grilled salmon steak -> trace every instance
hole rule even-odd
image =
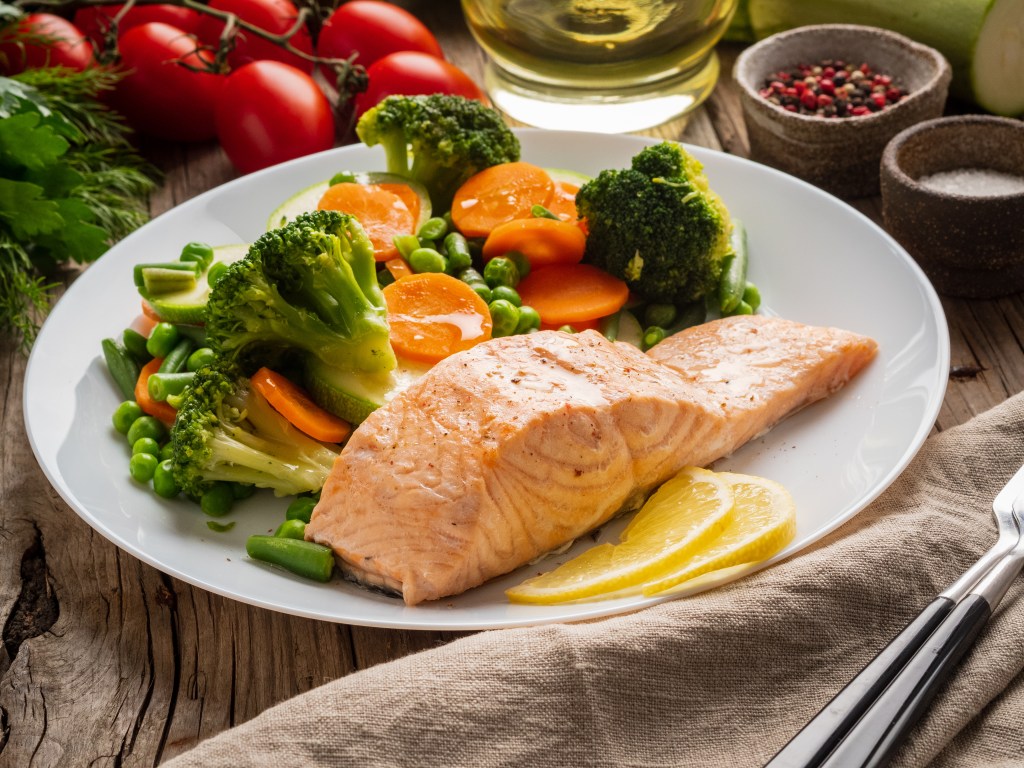
[[[362,582],[398,592],[409,605],[457,594],[514,569],[583,535],[624,510],[635,508],[659,485],[687,465],[705,466],[729,454],[794,411],[839,389],[874,357],[878,345],[869,338],[839,329],[815,327],[766,316],[740,316],[710,322],[671,336],[646,354],[627,344],[610,342],[594,331],[572,334],[550,331],[494,339],[448,358],[358,426],[336,461],[306,530],[306,538],[332,547],[344,572]]]

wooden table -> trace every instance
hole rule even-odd
[[[455,634],[346,626],[281,615],[223,598],[168,577],[115,547],[87,525],[56,495],[38,466],[25,437],[21,398],[26,361],[9,339],[0,340],[0,439],[0,622],[3,644],[0,654],[0,766],[153,766],[281,701],[349,673],[449,641]],[[943,300],[952,338],[952,365],[948,391],[935,428],[943,431],[1006,399],[1024,387],[1024,303],[1016,296],[994,301]],[[723,79],[709,101],[687,120],[664,126],[650,133],[747,156],[748,146],[735,88],[728,76],[737,49],[722,45]],[[236,175],[216,145],[147,147],[147,151],[166,172],[166,182],[150,203],[156,215]],[[484,57],[465,29],[455,1],[411,5],[435,31],[450,59],[479,78]],[[858,201],[857,208],[879,220],[878,200]]]

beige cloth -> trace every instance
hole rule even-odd
[[[964,425],[931,438],[908,469],[875,503],[817,546],[777,566],[720,589],[623,616],[584,623],[485,632],[342,678],[280,705],[164,764],[169,768],[237,766],[716,766],[761,766],[906,623],[996,540],[989,500],[1024,461],[1024,393]],[[1018,766],[1024,764],[1024,611],[1021,583],[1015,583],[974,647],[894,759],[897,766]]]

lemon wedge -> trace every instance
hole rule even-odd
[[[734,504],[732,487],[722,474],[695,467],[687,467],[659,488],[647,501],[624,532],[620,544],[605,543],[592,548],[548,573],[529,579],[505,592],[512,602],[546,604],[597,596],[641,585],[653,577],[675,571],[711,544],[729,524]]]
[[[766,560],[781,550],[794,538],[796,531],[796,507],[790,494],[782,485],[766,478],[732,473],[721,473],[721,477],[732,486],[735,504],[727,526],[713,542],[687,562],[662,573],[659,577],[648,581],[643,588],[643,593],[648,596],[661,593],[703,574],[738,565]]]

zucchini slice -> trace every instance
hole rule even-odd
[[[197,279],[194,286],[186,290],[145,296],[146,300],[163,321],[179,324],[198,324],[204,321],[205,311],[210,289],[207,277],[209,273],[208,269],[202,272]],[[250,247],[246,244],[231,244],[214,247],[214,256],[212,264],[220,262],[226,264],[232,263],[244,257]]]
[[[306,388],[318,405],[355,425],[360,423],[379,407],[383,405],[422,376],[431,367],[400,359],[398,367],[388,373],[375,376],[357,372],[343,372],[330,368],[317,359],[313,358],[306,363],[304,374]]]

